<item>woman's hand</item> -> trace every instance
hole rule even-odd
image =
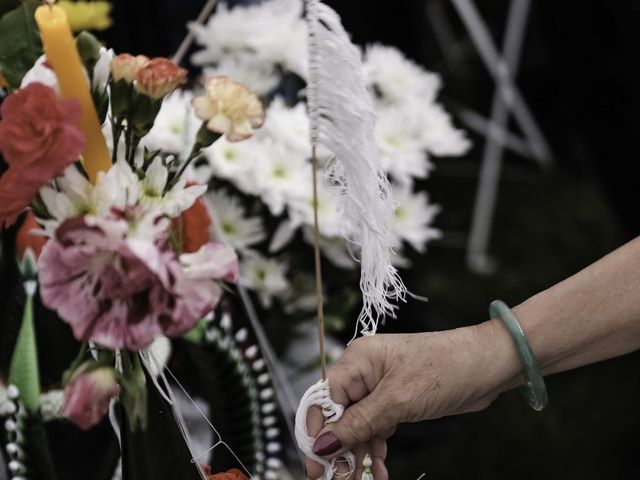
[[[384,463],[386,455],[386,440],[400,422],[412,422],[485,409],[503,391],[517,384],[518,371],[520,364],[511,341],[503,327],[494,320],[480,325],[442,332],[395,335],[378,335],[359,339],[351,343],[338,363],[328,371],[332,400],[347,407],[340,421],[324,426],[324,419],[318,408],[311,409],[307,420],[309,435],[318,435],[314,447],[314,454],[333,457],[351,449],[356,455],[356,480],[362,473],[362,460],[367,452],[372,457],[375,480],[388,480],[388,475]],[[307,476],[312,479],[320,478],[324,467],[308,459],[306,463]],[[344,466],[339,465],[339,472],[345,471]]]

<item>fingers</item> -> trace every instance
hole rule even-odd
[[[305,469],[306,477],[313,480],[320,478],[324,473],[324,467],[321,465],[307,458],[305,461]]]
[[[389,408],[384,396],[380,389],[376,389],[363,399],[347,408],[342,416],[337,422],[327,425],[322,433],[316,440],[314,447],[314,453],[323,456],[329,456],[338,455],[347,450],[352,449],[355,445],[367,443],[380,432],[392,429],[396,424],[393,408]]]

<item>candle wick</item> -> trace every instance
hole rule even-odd
[[[44,0],[44,3],[48,6],[51,11],[52,9],[53,4],[54,6],[55,1],[56,0]]]

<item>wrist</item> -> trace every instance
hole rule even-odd
[[[527,377],[513,340],[500,320],[492,319],[472,327],[476,339],[475,343],[480,347],[481,351],[479,356],[481,360],[478,364],[478,377],[484,381],[489,395],[495,396],[526,383]]]

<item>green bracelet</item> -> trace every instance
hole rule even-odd
[[[502,300],[495,300],[490,305],[489,311],[491,318],[499,318],[504,325],[514,342],[529,379],[527,383],[521,386],[519,389],[529,404],[534,410],[539,411],[543,410],[546,406],[548,402],[548,396],[544,380],[534,354],[528,342],[524,332],[510,308]]]

